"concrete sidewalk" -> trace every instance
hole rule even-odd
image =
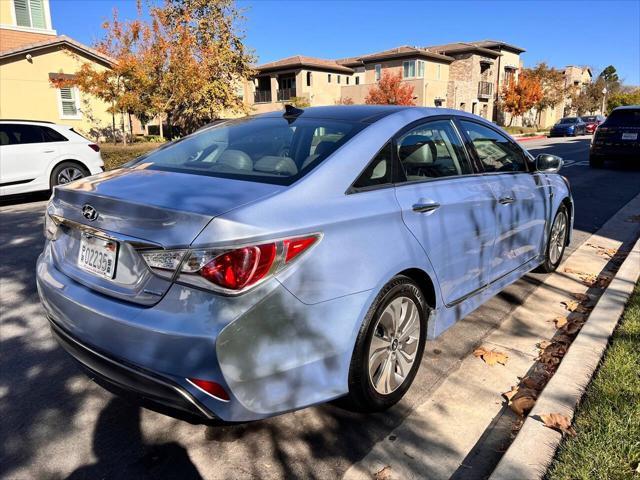
[[[482,478],[489,475],[510,443],[512,426],[517,417],[507,406],[502,394],[510,390],[533,366],[538,355],[538,343],[552,338],[557,332],[552,319],[569,314],[562,302],[571,300],[574,293],[597,293],[595,289],[588,290],[577,274],[568,272],[582,272],[596,275],[605,274],[612,265],[609,258],[601,253],[607,249],[630,248],[640,234],[640,224],[628,220],[640,211],[640,194],[626,205],[562,264],[556,273],[547,277],[530,297],[500,327],[489,334],[479,346],[504,352],[509,358],[505,365],[489,366],[469,351],[458,370],[450,375],[392,434],[376,444],[365,458],[351,467],[345,474],[344,479],[367,479],[384,469],[384,479],[414,479]]]

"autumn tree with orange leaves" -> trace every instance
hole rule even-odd
[[[402,83],[402,79],[399,73],[396,75],[385,72],[378,84],[370,88],[365,100],[365,104],[401,105],[415,106],[414,95],[414,87],[406,83]]]
[[[538,78],[525,70],[519,74],[517,80],[512,80],[505,85],[501,93],[501,98],[502,102],[501,106],[504,111],[511,113],[510,126],[514,117],[521,116],[530,110],[539,102],[543,95],[542,87]]]
[[[105,37],[94,46],[97,50],[113,59],[113,67],[107,70],[98,70],[94,65],[86,63],[72,76],[60,76],[51,80],[55,87],[75,85],[82,91],[109,103],[115,131],[115,114],[120,113],[123,118],[133,115],[144,121],[159,117],[161,137],[163,118],[186,134],[192,132],[204,124],[220,117],[221,113],[243,111],[245,107],[237,92],[238,86],[253,73],[251,67],[254,58],[243,45],[243,33],[240,28],[243,17],[233,0],[165,0],[160,5],[148,4],[147,10],[138,1],[138,19],[120,22],[116,10],[112,20],[104,23]]]

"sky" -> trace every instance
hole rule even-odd
[[[640,0],[600,1],[443,1],[368,1],[300,0],[296,1],[240,0],[237,5],[245,9],[245,44],[254,51],[260,64],[297,54],[332,59],[365,54],[402,45],[425,46],[451,42],[493,39],[516,45],[526,50],[522,57],[526,66],[533,66],[542,60],[555,67],[570,65],[588,65],[597,73],[610,64],[615,66],[625,84],[640,85]],[[136,14],[135,0],[50,0],[53,26],[58,32],[90,45],[102,37],[101,24],[111,16],[114,7],[118,9],[121,18],[134,18]]]

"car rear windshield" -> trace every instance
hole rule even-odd
[[[284,185],[288,185],[305,175],[363,128],[366,124],[314,118],[253,117],[246,119],[228,121],[199,131],[140,158],[134,165],[149,164],[146,168]]]
[[[597,121],[597,117],[595,116],[584,116],[582,117],[581,117],[584,122],[595,122]]]
[[[561,119],[559,123],[564,124],[568,124],[577,123],[578,121],[578,119],[574,117],[569,117]]]
[[[607,118],[606,122],[605,122],[607,126],[621,126],[640,127],[640,109],[624,109],[622,110],[614,110]]]

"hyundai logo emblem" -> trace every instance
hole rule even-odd
[[[92,221],[96,220],[98,216],[98,212],[96,211],[94,207],[89,204],[85,204],[82,208],[82,213],[84,217],[91,221]]]

